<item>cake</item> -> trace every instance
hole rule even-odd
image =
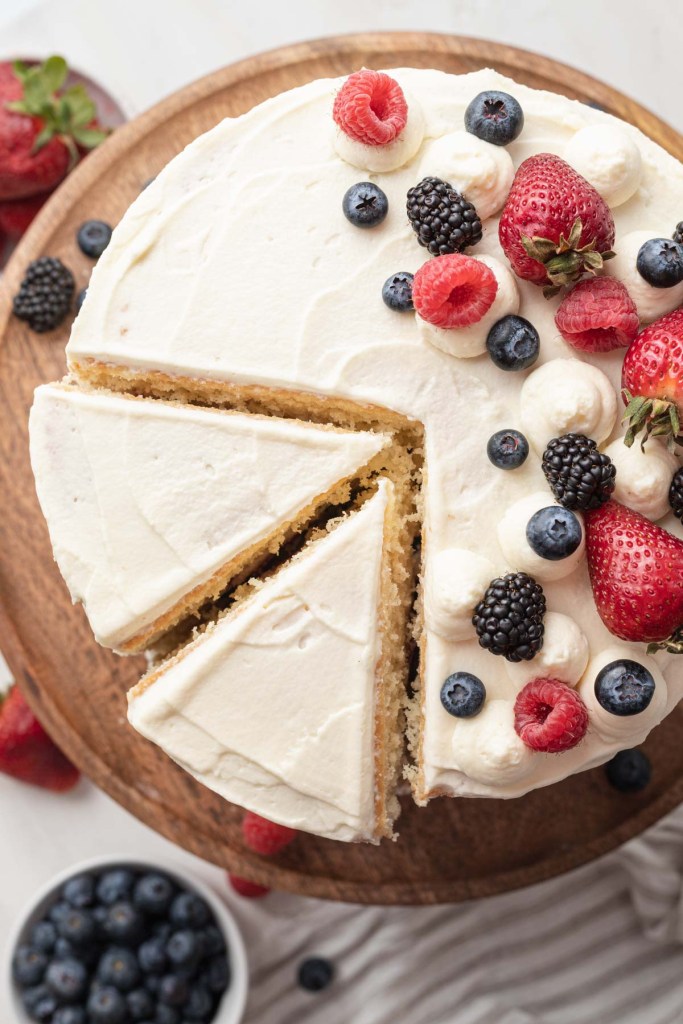
[[[130,722],[206,784],[246,807],[298,828],[346,839],[388,836],[394,811],[382,746],[359,749],[353,809],[338,792],[325,821],[302,777],[332,760],[346,773],[347,745],[330,745],[274,793],[268,780],[281,774],[296,743],[301,683],[297,639],[277,646],[278,699],[284,700],[271,747],[254,722],[238,754],[254,768],[253,785],[221,752],[235,750],[234,721],[206,738],[190,708],[207,715],[217,687],[238,685],[225,666],[242,658],[241,629],[268,627],[267,595],[288,587],[352,535],[336,595],[343,609],[378,557],[376,510],[392,490],[397,496],[393,528],[403,547],[403,580],[371,622],[392,620],[391,636],[414,635],[420,666],[409,678],[402,649],[387,684],[380,668],[374,682],[374,705],[391,709],[383,721],[394,736],[390,764],[405,732],[409,750],[404,771],[419,805],[437,796],[515,797],[597,764],[640,742],[682,697],[683,677],[674,653],[683,616],[683,532],[667,498],[678,462],[663,440],[676,401],[646,402],[636,348],[683,331],[675,312],[683,301],[683,246],[670,238],[681,213],[683,166],[639,131],[598,109],[510,81],[487,69],[458,77],[431,70],[401,69],[311,82],[217,125],[172,161],[130,207],[97,265],[67,347],[69,393],[130,408],[190,410],[193,416],[270,418],[275,430],[335,429],[364,438],[364,449],[297,501],[304,513],[278,509],[272,529],[305,530],[311,502],[328,499],[342,477],[350,503],[329,535],[308,542],[291,562],[282,548],[279,570],[151,672],[131,694]],[[661,557],[666,569],[648,590],[616,593],[624,529]],[[524,216],[569,222],[551,238],[518,230]],[[60,513],[43,498],[50,470],[36,462],[38,490],[54,538]],[[658,604],[674,615],[672,637],[651,626]],[[622,384],[634,390],[630,434],[622,420]],[[396,715],[396,677],[402,675],[406,720]],[[89,468],[75,453],[69,462],[79,487]],[[416,577],[409,579],[411,549],[421,552]],[[202,583],[189,572],[182,600]],[[367,723],[370,701],[366,674],[365,706],[357,715]],[[626,447],[640,428],[653,436]],[[667,238],[671,267],[661,265]],[[326,697],[332,714],[340,694]]]

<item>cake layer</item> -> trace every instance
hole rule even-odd
[[[397,809],[392,790],[398,766],[382,738],[398,734],[398,691],[402,691],[402,675],[396,681],[386,643],[391,610],[383,607],[387,573],[392,574],[391,535],[395,528],[392,483],[382,480],[375,495],[299,553],[169,661],[152,670],[129,695],[129,720],[138,731],[157,744],[198,780],[227,799],[279,823],[339,840],[372,840],[391,833],[391,822]]]
[[[64,385],[46,385],[37,390],[30,420],[31,452],[39,499],[49,527],[54,554],[74,601],[82,601],[96,637],[104,645],[128,651],[146,647],[153,638],[222,590],[231,578],[279,546],[290,531],[308,521],[323,504],[348,499],[348,480],[368,475],[373,464],[381,464],[390,439],[384,434],[340,430],[301,422],[192,407],[181,403],[132,398],[101,392],[86,392]]]

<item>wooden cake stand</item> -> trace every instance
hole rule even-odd
[[[435,903],[481,897],[541,881],[598,857],[646,828],[683,800],[683,711],[677,709],[655,730],[645,748],[653,763],[653,780],[644,792],[627,796],[610,788],[600,767],[513,801],[438,799],[422,810],[405,798],[398,842],[380,846],[349,845],[302,835],[279,856],[269,861],[246,850],[240,836],[242,811],[201,786],[127,725],[125,693],[145,667],[141,658],[119,658],[96,645],[81,608],[73,608],[52,557],[46,526],[38,507],[28,455],[27,417],[35,385],[62,377],[69,322],[52,335],[37,335],[11,315],[11,301],[29,260],[43,254],[58,255],[75,271],[78,289],[86,285],[92,265],[77,249],[74,232],[83,220],[98,217],[115,224],[144,184],[190,141],[228,115],[239,115],[272,95],[315,78],[347,74],[361,67],[436,67],[456,74],[488,66],[527,84],[598,104],[636,125],[681,160],[683,139],[649,112],[607,86],[575,70],[536,55],[478,40],[427,34],[372,34],[327,39],[288,47],[245,60],[194,83],[119,130],[69,177],[38,217],[13,256],[0,289],[0,645],[29,701],[64,750],[97,785],[148,825],[199,856],[263,884],[317,897],[372,903]]]

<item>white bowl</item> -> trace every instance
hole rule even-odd
[[[193,890],[209,904],[224,935],[229,954],[231,973],[231,983],[224,995],[212,1024],[240,1024],[246,1003],[248,984],[248,967],[245,948],[237,923],[228,908],[212,889],[193,876],[189,877],[184,871],[164,861],[146,861],[133,859],[127,856],[107,856],[81,862],[60,873],[41,888],[24,909],[10,933],[7,947],[8,961],[3,972],[2,986],[6,988],[4,1005],[13,1007],[15,1024],[32,1024],[21,1002],[17,988],[12,978],[11,959],[16,945],[28,940],[30,931],[55,899],[61,886],[70,878],[81,873],[100,871],[116,865],[142,871],[160,870],[166,873],[182,887]]]

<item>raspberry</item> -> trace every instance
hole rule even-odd
[[[263,855],[270,856],[275,854],[292,842],[296,835],[296,830],[272,822],[252,812],[246,812],[242,824],[243,837],[246,844],[251,850]]]
[[[364,69],[353,74],[346,80],[336,97],[333,108],[334,121],[346,135],[358,142],[372,146],[385,145],[392,142],[406,126],[408,109],[402,89],[396,81],[385,73]]]
[[[416,310],[423,320],[443,329],[461,328],[478,322],[489,310],[496,296],[498,285],[493,271],[478,259],[456,253],[436,257],[419,268],[415,275],[413,285],[413,302]]]
[[[638,333],[639,321],[636,307],[625,286],[618,280],[608,277],[598,277],[580,281],[564,298],[556,313],[555,323],[563,338],[576,349],[592,353],[609,351],[621,347],[628,347]]]
[[[244,878],[232,874],[228,874],[228,878],[231,885],[235,892],[246,898],[260,898],[266,895],[270,892],[269,888],[250,881]]]
[[[581,741],[588,727],[588,712],[578,693],[566,684],[556,679],[538,678],[527,683],[516,698],[514,712],[514,728],[525,744],[533,750],[551,753],[558,753],[572,748]]]

